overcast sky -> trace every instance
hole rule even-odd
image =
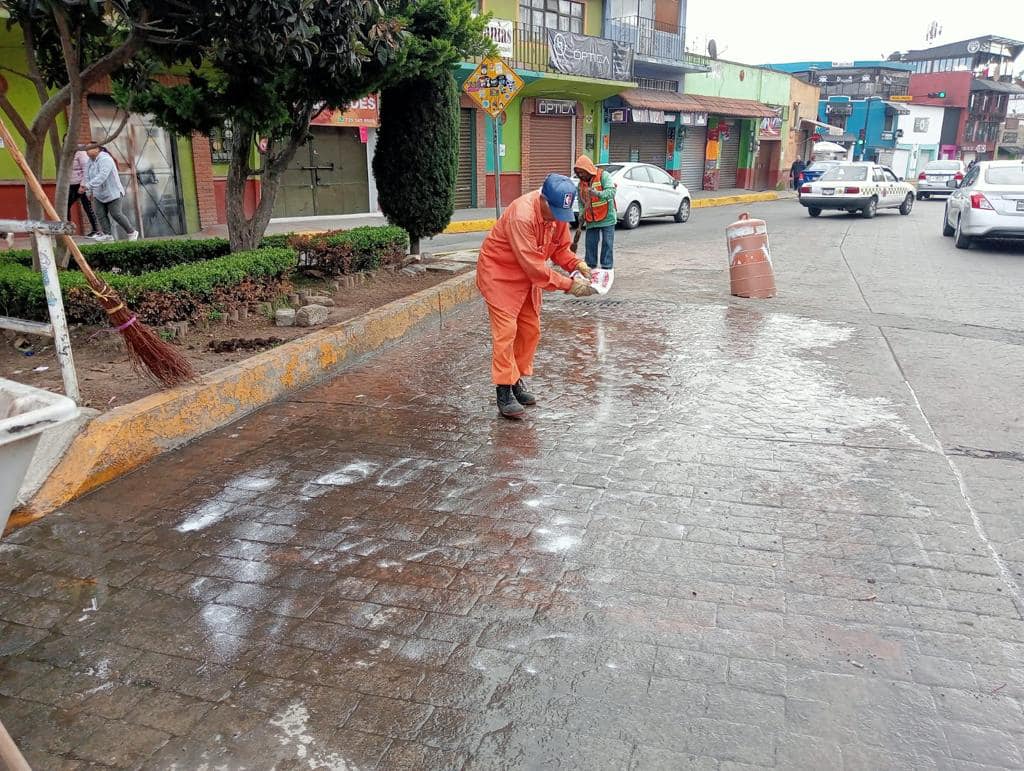
[[[944,31],[937,44],[988,34],[993,34],[1024,41],[1024,13],[1021,0],[860,0],[852,3],[816,3],[793,0],[738,0],[688,0],[687,41],[694,53],[704,53],[705,39],[716,39],[720,58],[751,64],[812,60],[840,61],[885,58],[894,51],[930,47],[924,39],[931,21],[937,21]],[[1017,61],[1017,72],[1024,64],[1023,57]]]

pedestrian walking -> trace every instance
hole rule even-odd
[[[94,203],[103,235],[99,236],[98,240],[115,241],[111,224],[111,218],[124,230],[129,241],[138,240],[139,234],[128,219],[123,210],[125,191],[120,181],[116,164],[109,151],[102,147],[93,147],[87,151],[90,161],[86,169],[84,184]]]
[[[585,262],[592,269],[598,268],[600,246],[600,266],[602,270],[612,271],[614,266],[614,241],[617,216],[614,200],[616,192],[609,172],[598,169],[589,157],[582,155],[577,160],[574,171],[579,180],[580,226],[585,232]]]
[[[797,156],[791,166],[791,182],[793,190],[799,187],[801,181],[800,176],[807,167],[801,156]]]
[[[91,161],[86,151],[79,149],[74,156],[69,187],[67,216],[70,221],[74,204],[79,202],[90,224],[90,232],[86,235],[90,238],[96,238],[103,234],[98,227],[95,213],[89,198],[82,189],[87,167]]]
[[[590,284],[556,272],[548,264],[549,260],[570,273],[576,271],[588,278],[591,269],[571,251],[571,239],[568,223],[573,222],[576,187],[568,177],[551,173],[540,189],[519,197],[508,206],[481,246],[477,266],[477,285],[487,305],[492,335],[492,379],[495,387],[500,416],[515,419],[523,417],[525,407],[537,403],[523,379],[533,374],[534,355],[540,338],[541,291],[561,290],[581,298],[596,293]]]

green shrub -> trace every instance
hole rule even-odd
[[[222,311],[240,305],[271,299],[280,293],[297,258],[292,249],[261,249],[224,256],[197,263],[179,265],[139,275],[101,273],[102,277],[117,291],[129,307],[148,323],[155,324],[208,317],[210,310]],[[41,320],[48,318],[40,275],[21,263],[0,263],[0,311],[5,315]],[[82,275],[76,271],[64,271],[59,275],[68,318],[73,322],[104,323],[105,314],[90,292]]]
[[[366,226],[347,230],[333,231],[319,234],[290,236],[288,243],[300,253],[300,267],[315,268],[334,274],[345,274],[373,270],[389,265],[400,263],[405,256],[408,244],[408,234],[401,228],[393,226]]]

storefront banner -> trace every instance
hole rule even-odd
[[[631,112],[632,121],[635,123],[650,124],[661,124],[665,123],[665,112],[660,110],[634,109]]]
[[[379,109],[379,95],[372,94],[350,103],[345,110],[323,109],[311,121],[311,125],[326,126],[339,126],[376,128],[380,126]]]
[[[609,80],[627,81],[631,79],[633,52],[631,48],[604,39],[563,31],[548,30],[549,65],[555,70],[565,74]]]
[[[492,40],[496,45],[498,56],[510,59],[514,57],[514,47],[513,36],[514,26],[512,21],[492,18],[487,24],[484,30],[484,34]]]

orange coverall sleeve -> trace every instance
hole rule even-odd
[[[579,257],[571,251],[571,240],[570,231],[567,224],[556,228],[556,235],[553,243],[554,249],[551,260],[569,273],[573,272],[580,261]]]
[[[533,285],[547,291],[561,290],[566,291],[572,287],[572,279],[555,272],[547,265],[547,259],[542,250],[536,246],[536,237],[530,222],[516,219],[509,224],[508,239],[514,256]],[[554,254],[559,255],[562,249],[572,256],[575,264],[575,255],[568,251],[570,242],[567,236],[563,248],[561,243]]]

